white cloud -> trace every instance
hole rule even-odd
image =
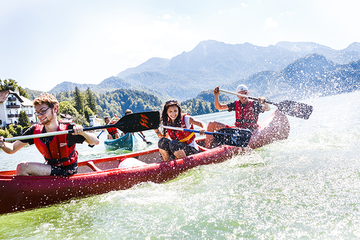
[[[274,20],[271,18],[267,18],[265,22],[264,29],[273,28],[278,26],[278,23]]]
[[[163,17],[163,19],[171,19],[171,15],[167,14],[166,13]]]

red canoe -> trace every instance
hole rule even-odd
[[[244,154],[249,152],[250,148],[241,148],[230,146],[220,146],[185,158],[167,162],[163,162],[158,149],[143,151],[105,158],[80,162],[78,174],[68,177],[40,176],[14,176],[15,171],[0,171],[0,214],[30,209],[66,201],[70,199],[83,197],[105,193],[116,190],[127,189],[137,184],[148,181],[159,183],[167,181],[176,177],[181,173],[196,166],[221,162],[226,160],[237,154]],[[272,142],[278,140],[287,138],[290,129],[287,118],[281,112],[277,111],[267,119],[262,122],[259,130],[254,133],[250,142],[251,148],[256,148]],[[203,138],[199,144],[203,143]]]
[[[254,149],[262,147],[275,141],[287,139],[289,135],[290,131],[290,125],[288,120],[286,116],[278,110],[276,110],[267,118],[259,122],[259,128],[254,131],[252,135],[248,146]]]
[[[79,173],[69,177],[39,176],[14,176],[15,171],[4,171],[0,172],[0,214],[24,210],[66,201],[73,198],[77,198],[105,193],[111,191],[130,188],[135,185],[140,183],[149,181],[159,183],[167,181],[176,177],[181,173],[189,169],[200,165],[216,163],[224,161],[239,153],[246,151],[242,148],[230,146],[221,146],[185,158],[167,162],[162,162],[158,149],[143,151],[89,161],[79,162]],[[136,163],[137,161],[134,157],[147,164],[141,166],[131,167],[121,167],[119,163],[124,159],[130,160]]]

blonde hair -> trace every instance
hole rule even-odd
[[[44,104],[48,105],[51,109],[52,108],[59,105],[59,103],[55,97],[51,94],[47,93],[43,93],[37,98],[33,101],[33,104],[34,106]]]

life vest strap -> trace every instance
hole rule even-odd
[[[62,165],[65,162],[71,159],[71,158],[75,152],[76,150],[74,149],[68,157],[59,159],[50,159],[44,158],[47,160],[48,164],[53,165],[60,165],[58,164]]]
[[[195,134],[193,131],[191,134],[184,138],[179,140],[181,142],[185,142],[191,139]]]

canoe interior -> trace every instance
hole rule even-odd
[[[123,159],[128,158],[134,158],[147,164],[164,162],[158,149],[154,149],[152,150],[147,150],[131,153],[123,154],[118,156],[87,161],[83,162],[79,162],[78,174],[84,173],[88,173],[96,171],[100,171],[109,170],[113,169],[118,168],[119,164]],[[202,148],[205,144],[205,137],[201,137],[196,140],[198,145]]]
[[[152,163],[161,162],[163,161],[158,149],[153,149],[155,150],[140,151],[140,152],[124,154],[118,156],[106,158],[104,158],[82,162],[79,163],[78,174],[94,172],[95,171],[103,171],[118,168],[118,166],[121,161],[122,160],[126,158],[135,158],[138,160],[148,164]]]

